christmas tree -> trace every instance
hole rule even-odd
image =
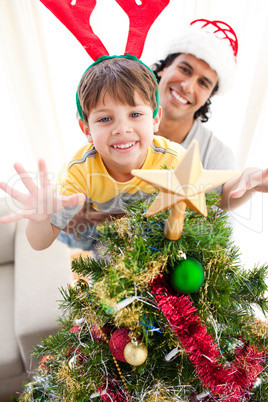
[[[249,272],[241,266],[239,250],[231,239],[232,232],[226,212],[219,210],[215,205],[218,200],[214,193],[206,194],[207,218],[187,208],[185,214],[183,233],[178,240],[169,240],[164,235],[164,227],[169,211],[165,210],[149,218],[145,216],[149,202],[137,201],[127,206],[127,214],[122,218],[100,225],[99,260],[79,257],[73,263],[73,270],[81,277],[62,290],[61,307],[63,314],[60,320],[61,328],[56,334],[45,339],[34,349],[34,356],[40,358],[40,364],[31,382],[25,385],[25,390],[19,401],[144,401],[148,402],[177,401],[268,401],[266,357],[266,321],[257,319],[254,312],[257,304],[265,315],[268,308],[266,296],[267,286],[265,282],[268,266],[255,266]]]

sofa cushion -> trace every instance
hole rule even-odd
[[[14,261],[14,239],[15,235],[16,223],[12,223],[4,224],[0,223],[0,240],[1,238],[0,245],[0,271],[1,269],[1,264],[9,263]],[[10,198],[0,198],[0,216],[4,216],[13,212],[9,209],[9,204]]]
[[[58,319],[60,315],[58,300],[62,299],[59,288],[64,287],[72,281],[71,263],[70,252],[66,245],[57,240],[46,250],[38,251],[32,249],[26,237],[25,228],[28,222],[23,219],[18,222],[15,239],[15,330],[22,359],[26,370],[29,370],[33,362],[30,355],[33,350],[33,346],[40,342],[40,337],[46,337],[58,330],[59,326]]]
[[[24,370],[20,354],[15,335],[14,324],[14,268],[13,264],[7,264],[0,267],[0,315],[1,319],[0,332],[1,345],[0,346],[0,379],[15,376],[23,373]]]

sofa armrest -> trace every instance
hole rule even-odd
[[[25,234],[26,220],[22,220],[18,222],[15,240],[15,331],[22,357],[26,370],[30,370],[32,361],[30,355],[34,347],[39,343],[41,338],[46,337],[53,333],[59,328],[57,320],[61,316],[61,312],[58,308],[60,304],[56,301],[63,299],[58,288],[62,287],[66,288],[67,283],[71,283],[72,279],[70,251],[67,246],[57,240],[47,249],[42,251],[34,251],[29,244]]]

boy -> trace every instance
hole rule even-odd
[[[21,203],[23,207],[19,214],[2,218],[1,223],[27,217],[29,221],[27,227],[27,236],[32,248],[39,250],[49,247],[86,200],[90,209],[92,222],[95,223],[94,216],[104,212],[106,217],[117,216],[123,213],[125,204],[136,198],[148,199],[156,189],[130,174],[132,169],[148,168],[159,169],[164,166],[170,169],[177,164],[184,152],[182,147],[161,137],[154,136],[158,129],[160,118],[157,102],[157,84],[154,76],[150,69],[133,56],[105,58],[94,64],[84,73],[78,88],[78,110],[80,114],[79,124],[89,143],[75,154],[67,169],[63,168],[59,175],[59,192],[61,196],[54,194],[51,183],[47,180],[47,173],[44,161],[39,161],[39,167],[41,188],[39,190],[20,164],[16,164],[15,168],[29,192],[29,197],[1,183],[0,187]],[[101,220],[105,220],[102,213]],[[93,237],[89,241],[95,241]]]
[[[124,205],[136,198],[148,199],[155,190],[152,186],[131,175],[131,169],[159,169],[165,165],[168,169],[174,168],[185,152],[182,146],[159,136],[154,136],[158,129],[161,111],[157,104],[157,85],[153,74],[150,69],[133,56],[108,57],[99,58],[84,74],[79,85],[77,97],[78,110],[80,117],[79,124],[89,143],[77,152],[67,169],[63,168],[59,175],[59,195],[55,194],[51,184],[47,178],[47,173],[44,161],[39,161],[39,167],[41,188],[37,187],[28,174],[20,164],[15,164],[15,168],[29,192],[28,196],[10,187],[5,183],[0,183],[1,188],[22,204],[22,209],[17,213],[0,219],[2,223],[14,221],[24,217],[29,219],[26,232],[29,242],[34,249],[41,250],[49,247],[63,229],[77,212],[86,200],[90,208],[90,213],[93,224],[95,214],[98,218],[100,213],[103,222],[103,211],[106,217],[118,216],[124,212]],[[239,205],[251,196],[254,191],[268,192],[268,170],[264,171],[249,168],[244,171],[241,177],[226,183],[226,210],[231,204],[231,208]],[[91,243],[96,239],[90,238]]]

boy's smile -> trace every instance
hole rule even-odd
[[[147,151],[152,142],[154,133],[158,130],[159,116],[153,119],[153,112],[151,107],[145,103],[137,93],[135,99],[135,106],[124,103],[120,103],[111,97],[107,92],[104,97],[100,96],[96,107],[89,112],[88,126],[83,123],[83,130],[89,142],[93,142],[96,149],[101,156],[107,170],[112,177],[118,181],[129,181],[132,177],[131,170],[135,168],[141,168],[145,161],[147,155]]]
[[[111,146],[118,149],[123,149],[121,150],[127,149],[134,146],[137,142],[129,142],[131,143],[121,144],[115,145],[115,144]]]

